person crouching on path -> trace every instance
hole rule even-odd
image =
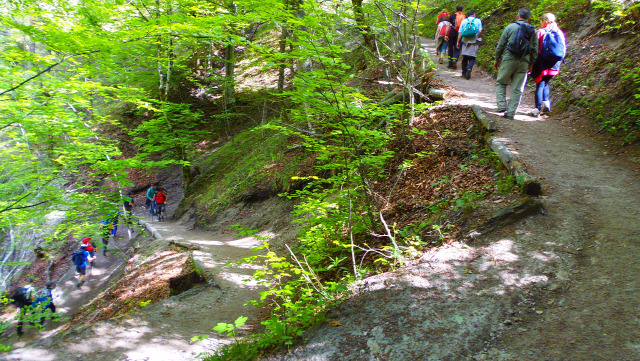
[[[514,119],[526,83],[527,73],[531,71],[538,54],[538,39],[535,35],[535,28],[527,23],[532,15],[530,9],[526,8],[521,8],[518,12],[516,22],[509,24],[504,30],[496,47],[494,67],[498,72],[496,83],[497,112],[504,112],[504,117],[508,119]],[[506,97],[506,86],[511,84],[511,94],[508,104]]]
[[[164,192],[164,189],[161,187],[159,187],[156,192],[155,195],[156,210],[156,214],[158,218],[158,221],[164,221],[165,219],[166,207],[167,196]]]
[[[79,250],[75,252],[72,256],[72,260],[76,268],[76,278],[79,282],[75,286],[79,288],[84,284],[84,280],[86,273],[87,262],[93,262],[95,259],[95,257],[91,257],[87,249],[87,245],[83,243],[79,246]]]
[[[535,109],[529,114],[535,117],[539,117],[540,113],[550,111],[550,89],[549,84],[552,78],[558,75],[560,68],[566,54],[566,41],[565,36],[561,29],[557,26],[555,14],[547,13],[541,16],[540,28],[537,32],[537,36],[539,45],[538,50],[538,56],[533,66],[531,77],[536,82],[535,103]],[[547,46],[543,46],[546,42]]]
[[[461,55],[463,56],[461,64],[462,74],[462,78],[470,79],[472,70],[478,53],[479,44],[481,40],[480,36],[483,29],[481,20],[475,17],[477,12],[473,9],[468,11],[466,19],[462,22],[460,27],[461,31],[458,32],[457,47],[461,49]],[[477,32],[471,36],[463,36],[463,33],[469,28],[472,23]]]
[[[446,54],[448,45],[449,38],[449,34],[451,27],[451,23],[447,20],[442,20],[439,24],[436,33],[436,40],[435,38],[436,46],[436,53],[439,58],[438,63],[443,64],[443,58]]]

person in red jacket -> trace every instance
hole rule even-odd
[[[167,196],[162,187],[158,187],[155,194],[154,199],[156,203],[156,214],[158,218],[158,221],[163,221],[165,220]]]

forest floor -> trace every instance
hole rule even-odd
[[[368,278],[356,285],[354,296],[331,312],[328,321],[307,333],[305,344],[272,356],[270,360],[593,360],[640,360],[640,279],[640,220],[640,157],[636,149],[621,148],[605,135],[599,134],[575,111],[534,118],[526,115],[534,104],[532,88],[526,91],[514,121],[503,118],[495,111],[495,79],[475,67],[470,80],[461,78],[461,71],[448,70],[445,64],[438,64],[437,79],[450,86],[446,104],[457,106],[479,105],[499,126],[498,136],[543,186],[543,212],[469,242],[453,242],[425,253],[418,261],[394,271]],[[435,57],[433,41],[424,43]]]

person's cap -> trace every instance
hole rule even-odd
[[[80,248],[87,248],[87,244],[81,243],[80,246]]]
[[[82,243],[85,244],[86,244],[91,241],[91,238],[90,237],[86,237],[82,239]]]

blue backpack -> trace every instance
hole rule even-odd
[[[461,29],[461,36],[464,37],[472,37],[476,36],[479,32],[479,29],[477,25],[476,26],[475,18],[471,19],[467,18],[467,23],[463,29]]]
[[[543,61],[551,63],[555,63],[561,60],[565,57],[566,53],[566,46],[561,33],[557,31],[547,31],[544,36],[542,42],[542,48],[540,56]]]
[[[86,251],[78,250],[72,256],[72,260],[75,266],[81,266],[85,263],[87,258],[85,252]]]

